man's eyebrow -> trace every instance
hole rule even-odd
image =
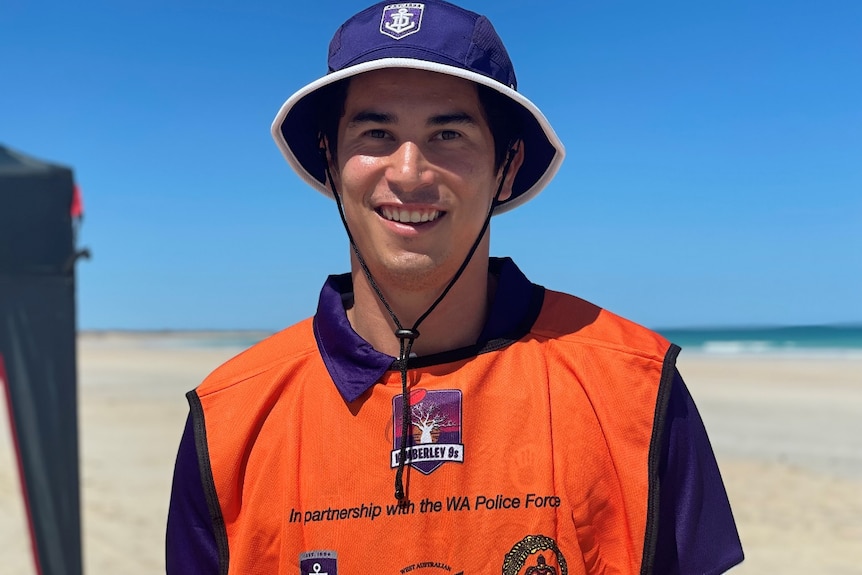
[[[350,119],[349,124],[350,125],[365,123],[370,123],[391,124],[396,122],[397,118],[393,115],[385,113],[367,110],[365,111],[361,111],[356,114]]]
[[[397,116],[382,112],[378,112],[371,110],[358,111],[348,122],[349,125],[356,125],[366,123],[389,124],[394,124],[398,122]],[[456,112],[447,114],[440,114],[432,116],[427,120],[426,124],[430,126],[438,126],[456,124],[461,124],[478,125],[477,120],[470,114],[463,112]]]
[[[436,115],[428,119],[427,124],[431,126],[438,126],[450,124],[468,124],[477,125],[478,123],[474,117],[469,114],[462,112],[456,113]]]

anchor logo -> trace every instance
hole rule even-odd
[[[419,31],[424,10],[424,3],[401,3],[384,6],[380,29],[381,33],[394,39],[399,40]]]
[[[391,15],[392,21],[384,24],[385,28],[398,35],[402,35],[402,33],[415,27],[417,25],[412,20],[413,15],[405,8],[400,8],[397,13]]]

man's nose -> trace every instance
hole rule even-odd
[[[390,157],[391,161],[386,174],[387,179],[395,191],[411,192],[433,183],[433,173],[421,149],[415,142],[405,141],[396,149]]]

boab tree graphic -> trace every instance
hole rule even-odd
[[[441,409],[439,405],[431,401],[423,400],[411,407],[411,415],[412,423],[415,429],[413,435],[415,441],[421,444],[436,443],[442,428],[449,427],[456,425]]]

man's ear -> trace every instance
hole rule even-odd
[[[506,159],[501,167],[498,177],[503,175],[503,170],[505,165],[509,160],[509,155],[511,155],[511,160],[498,200],[502,202],[511,197],[515,178],[524,161],[524,145],[522,140],[516,140],[509,148]]]
[[[332,148],[327,137],[322,132],[319,136],[319,149],[321,160],[325,165],[332,176],[333,177],[337,177],[338,173],[338,168],[334,150]]]

